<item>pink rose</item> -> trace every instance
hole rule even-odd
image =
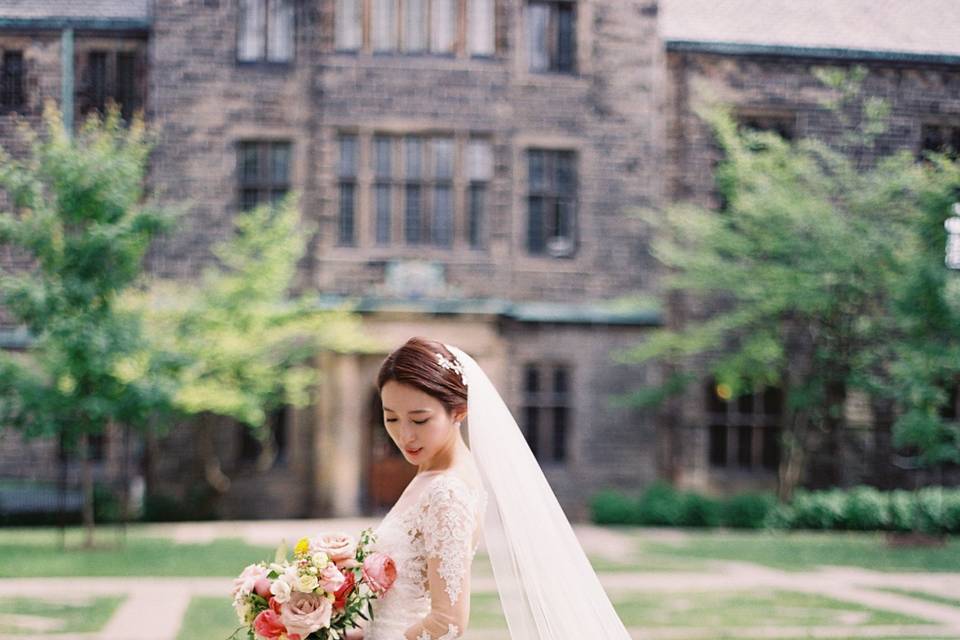
[[[318,552],[325,552],[336,564],[354,557],[357,549],[357,543],[356,539],[349,535],[344,533],[332,533],[328,534],[323,534],[311,540],[309,549],[311,554]]]
[[[232,593],[235,597],[239,591],[243,595],[247,595],[253,591],[256,583],[259,579],[266,577],[269,572],[265,567],[255,564],[247,566],[238,577],[234,581]]]
[[[396,566],[393,559],[384,553],[374,552],[365,558],[362,571],[363,578],[374,592],[379,596],[383,595],[392,585],[396,579],[397,573]]]
[[[271,582],[267,577],[263,577],[258,579],[257,579],[254,585],[254,592],[258,595],[264,598],[270,598],[272,594],[270,590]]]
[[[280,603],[276,601],[275,597],[269,597],[268,604],[269,608],[279,615],[280,611],[281,605]]]
[[[331,592],[336,592],[344,582],[346,578],[342,572],[333,564],[327,564],[317,577],[320,584],[324,591]]]
[[[335,599],[333,605],[335,609],[342,609],[346,606],[346,602],[355,585],[355,578],[354,573],[351,571],[346,573],[346,579],[339,589],[334,593]]]
[[[280,619],[290,635],[295,634],[305,637],[321,628],[329,626],[332,613],[332,603],[325,597],[312,593],[293,592],[289,601],[281,605]]]
[[[253,623],[254,629],[257,635],[270,640],[274,640],[287,633],[287,630],[282,623],[279,616],[273,611],[269,609],[261,612],[256,618]]]

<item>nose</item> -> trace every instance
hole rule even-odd
[[[405,448],[415,448],[415,434],[414,430],[410,429],[403,429],[401,441]]]

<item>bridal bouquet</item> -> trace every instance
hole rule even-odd
[[[396,567],[392,558],[382,553],[367,551],[374,539],[372,529],[365,529],[358,540],[344,533],[324,534],[314,538],[302,538],[295,545],[291,559],[285,542],[278,548],[273,563],[261,562],[247,566],[233,584],[233,605],[242,626],[230,637],[246,628],[248,640],[338,640],[344,638],[347,629],[359,626],[358,618],[369,619],[372,600],[385,594],[396,578]]]

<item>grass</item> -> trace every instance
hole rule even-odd
[[[40,600],[33,598],[8,598],[0,599],[0,619],[3,623],[3,633],[16,634],[44,635],[48,633],[90,633],[98,631],[104,626],[124,599],[121,595],[112,597],[81,598],[73,602],[51,601]]]
[[[817,626],[841,626],[926,624],[928,621],[882,610],[874,609],[813,594],[778,590],[746,591],[719,590],[674,593],[660,592],[635,592],[618,595],[613,602],[625,625],[648,627],[707,627],[711,628],[769,626],[775,627],[788,626],[812,627]]]
[[[750,562],[791,571],[809,570],[821,566],[850,566],[882,571],[960,572],[960,539],[953,537],[942,547],[893,548],[886,545],[882,534],[847,532],[790,532],[786,533],[717,531],[719,532],[690,532],[677,541],[662,542],[645,539],[641,531],[636,534],[637,545],[644,553],[660,556],[687,559]]]
[[[229,597],[193,597],[186,612],[177,640],[193,640],[200,638],[219,640],[227,638],[239,625],[236,614],[233,610]],[[501,611],[498,594],[487,592],[476,592],[471,594],[471,611],[470,622],[471,626],[489,628],[507,628]],[[242,634],[237,634],[237,638],[247,638]]]
[[[216,640],[228,638],[239,626],[237,616],[232,607],[229,597],[195,597],[191,599],[176,640],[193,640],[199,638],[205,638]],[[237,634],[241,638],[245,638],[245,634]]]
[[[102,576],[147,576],[234,577],[249,563],[273,557],[274,548],[249,545],[239,539],[221,539],[205,544],[179,544],[169,540],[150,537],[131,531],[124,546],[118,546],[116,536],[111,532],[101,530],[96,549],[86,550],[76,548],[82,535],[79,530],[68,530],[68,551],[63,553],[59,547],[57,529],[32,528],[0,530],[0,578],[23,577]]]
[[[615,608],[627,627],[672,628],[681,636],[683,627],[709,627],[717,630],[715,638],[739,638],[737,628],[792,626],[803,628],[820,626],[849,627],[852,631],[864,625],[899,625],[928,624],[928,621],[807,593],[763,590],[748,591],[633,592],[616,594],[613,600]],[[228,598],[195,597],[191,601],[177,640],[190,640],[194,638],[226,638],[239,626]],[[502,629],[507,632],[497,593],[475,591],[471,596],[470,627],[487,630]]]
[[[877,588],[876,590],[907,596],[931,602],[960,608],[960,598],[950,598],[926,592],[896,588]]]

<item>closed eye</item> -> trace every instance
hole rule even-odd
[[[427,419],[422,421],[418,421],[414,420],[413,422],[417,424],[423,424],[429,420]],[[394,422],[398,419],[385,419],[386,422]]]

